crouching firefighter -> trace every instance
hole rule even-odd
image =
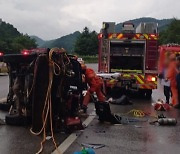
[[[94,93],[96,93],[98,100],[98,101],[93,102],[95,103],[96,113],[99,117],[99,119],[101,122],[108,121],[106,122],[116,123],[120,123],[120,119],[113,115],[111,112],[109,104],[106,100],[106,98],[103,92],[102,91],[103,84],[103,80],[97,76],[93,69],[89,68],[87,68],[85,64],[81,64],[82,70],[82,74],[83,72],[85,82],[88,84],[89,88],[87,91],[86,95],[84,97],[81,109],[81,112],[85,113],[87,112],[87,108],[93,94]]]
[[[98,101],[103,102],[105,102],[106,99],[102,91],[102,88],[103,82],[96,74],[93,69],[89,68],[87,68],[85,64],[81,64],[82,70],[83,76],[84,74],[83,78],[84,82],[88,84],[89,88],[87,91],[86,96],[85,94],[84,99],[82,105],[82,109],[85,114],[87,111],[87,107],[90,101],[92,93],[96,93],[98,100]]]

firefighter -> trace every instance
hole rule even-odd
[[[82,108],[83,112],[86,113],[87,111],[87,107],[89,103],[91,98],[91,94],[93,94],[95,92],[100,103],[101,102],[105,102],[106,98],[103,93],[102,90],[103,81],[97,76],[93,69],[89,68],[87,68],[85,64],[81,64],[82,68],[82,70],[84,77],[84,81],[88,84],[89,88],[90,89],[88,89],[83,101]]]
[[[161,85],[163,85],[164,90],[164,94],[166,98],[166,103],[170,104],[169,103],[169,101],[172,94],[171,93],[170,82],[167,78],[167,72],[170,61],[170,53],[168,53],[165,58],[163,69],[163,73],[161,74],[162,76],[161,81]]]
[[[170,81],[170,85],[172,93],[172,104],[175,108],[178,103],[178,94],[177,85],[176,78],[177,74],[176,65],[177,65],[176,62],[176,56],[175,54],[171,54],[170,57],[170,61],[167,73],[167,77]]]

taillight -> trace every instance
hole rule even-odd
[[[157,36],[154,34],[149,35],[152,37],[153,37]]]
[[[151,81],[155,82],[156,81],[156,77],[152,77],[151,80]]]
[[[100,34],[98,35],[99,39],[103,37],[103,34]]]
[[[25,51],[21,53],[24,55],[29,55],[29,52]]]
[[[0,54],[0,56],[3,56],[4,55],[1,51]]]
[[[157,80],[156,77],[149,75],[147,75],[146,78],[147,81],[151,82],[155,82]]]

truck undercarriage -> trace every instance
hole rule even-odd
[[[81,67],[78,61],[72,56],[67,56],[66,53],[56,48],[49,50],[48,49],[45,53],[24,55],[23,54],[9,55],[4,56],[3,61],[7,64],[9,75],[9,92],[7,98],[7,103],[0,106],[0,107],[10,111],[6,118],[6,123],[12,125],[32,125],[32,131],[38,133],[44,126],[45,122],[47,130],[50,130],[50,125],[53,125],[53,129],[58,130],[66,128],[65,130],[69,131],[73,129],[83,129],[80,118],[78,116],[78,112],[82,98],[82,88]],[[50,123],[49,118],[52,118],[52,123]],[[49,102],[53,102],[52,104]]]

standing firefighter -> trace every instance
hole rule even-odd
[[[85,82],[88,84],[89,88],[85,96],[83,101],[82,108],[83,112],[86,113],[88,104],[89,104],[91,98],[91,94],[93,94],[95,92],[98,98],[99,102],[105,102],[105,97],[103,93],[102,92],[102,87],[103,83],[102,79],[99,78],[96,74],[93,69],[89,68],[87,68],[85,64],[81,64],[83,73],[84,75]]]
[[[169,103],[170,97],[172,96],[171,92],[170,83],[170,79],[169,81],[167,77],[169,62],[170,64],[170,53],[168,52],[165,57],[163,64],[163,67],[162,72],[160,76],[161,80],[161,83],[164,87],[163,86],[164,90],[164,94],[166,98],[166,103],[170,104]]]
[[[167,78],[170,80],[170,84],[172,85],[170,85],[172,93],[172,105],[175,106],[178,104],[178,94],[177,85],[176,78],[177,74],[176,65],[176,56],[175,54],[171,54],[170,57],[170,61],[167,74]]]

